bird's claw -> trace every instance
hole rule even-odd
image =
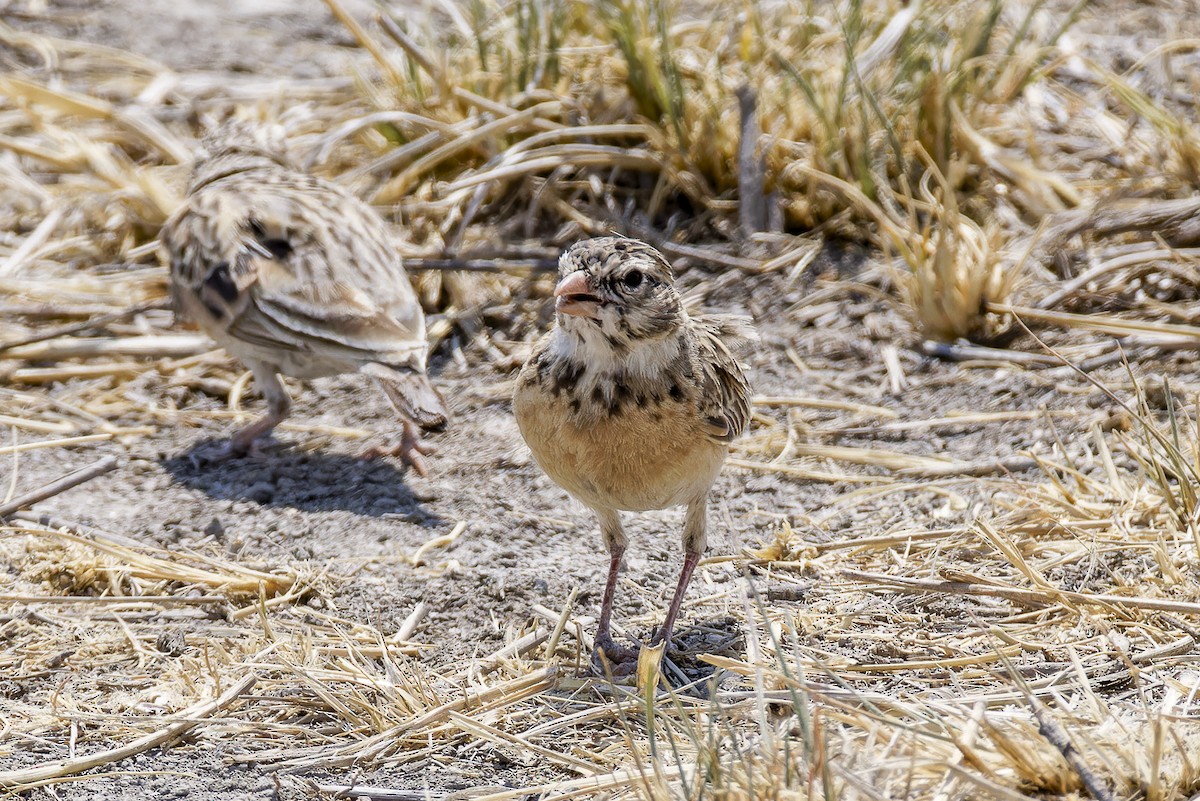
[[[396,457],[409,466],[420,476],[424,477],[428,476],[428,464],[423,457],[435,453],[437,449],[432,445],[422,441],[418,435],[406,432],[401,438],[399,443],[392,445],[375,445],[363,452],[363,457],[369,459],[390,456]]]
[[[662,629],[659,629],[654,635],[650,642],[650,647],[655,647],[660,645],[666,640],[666,651],[671,651],[675,650],[675,643],[670,639],[669,634],[666,638]]]
[[[617,644],[610,636],[601,635],[597,637],[591,660],[593,671],[598,675],[626,676],[634,674],[637,668],[640,649]]]

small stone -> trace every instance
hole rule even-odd
[[[248,487],[245,492],[245,497],[260,504],[268,503],[272,500],[275,494],[276,488],[273,483],[265,481],[261,481],[253,484]]]

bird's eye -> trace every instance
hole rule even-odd
[[[644,276],[642,272],[637,270],[632,270],[624,275],[622,279],[623,284],[627,289],[634,290],[638,288],[642,283],[644,279]]]

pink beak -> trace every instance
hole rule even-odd
[[[561,280],[555,290],[556,306],[556,312],[563,314],[596,319],[598,309],[601,304],[600,298],[591,292],[587,284],[585,271],[577,270]]]

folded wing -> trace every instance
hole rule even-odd
[[[328,358],[358,363],[379,362],[398,368],[423,369],[426,349],[423,314],[384,226],[373,213],[354,208],[338,214],[338,205],[349,206],[360,202],[303,176],[295,176],[306,185],[293,192],[248,192],[245,174],[233,186],[219,180],[203,188],[168,225],[162,238],[170,254],[178,292],[190,292],[232,338],[269,348],[317,353]]]
[[[758,339],[748,317],[733,315],[709,315],[693,317],[691,323],[698,355],[697,360],[704,389],[701,393],[701,412],[708,426],[707,434],[714,440],[727,443],[742,435],[748,427],[751,414],[750,398],[751,390],[743,372],[728,346],[741,341]]]

